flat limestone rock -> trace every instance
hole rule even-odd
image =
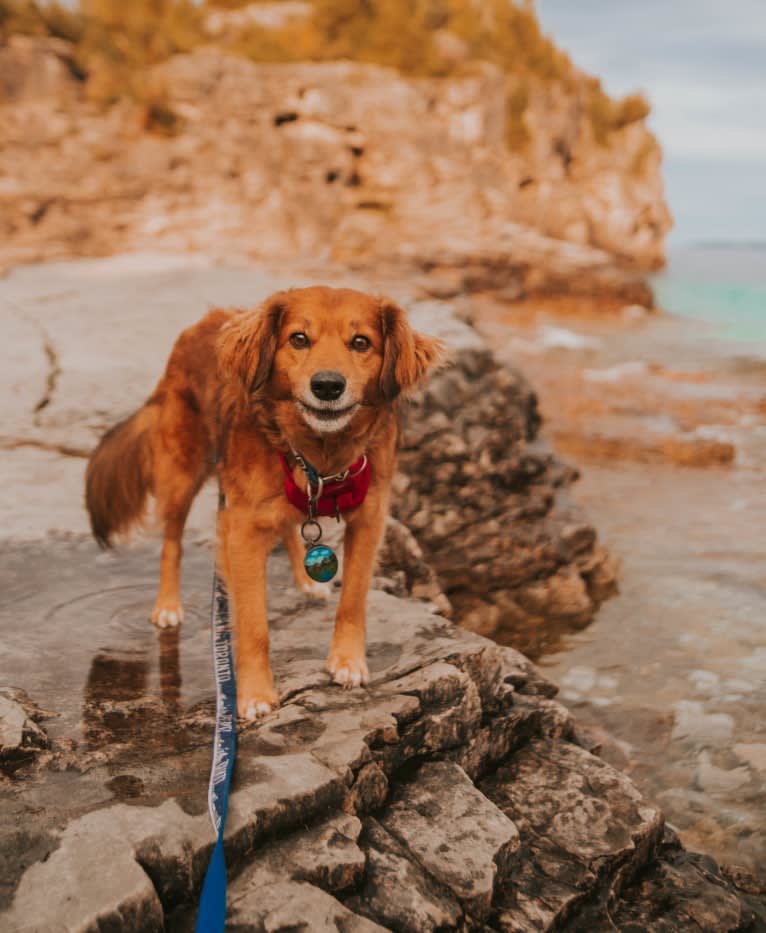
[[[340,814],[310,829],[297,832],[269,847],[242,871],[230,888],[228,928],[240,931],[335,930],[371,931],[383,929],[376,924],[354,914],[328,892],[342,892],[354,887],[360,882],[365,870],[365,855],[356,843],[362,827],[360,820],[348,814]]]
[[[462,916],[461,907],[450,891],[431,876],[411,857],[406,848],[385,830],[375,819],[370,817],[365,822],[365,837],[362,843],[367,858],[364,888],[359,895],[351,898],[348,904],[357,912],[377,918],[393,930],[406,929],[416,933],[431,933],[436,930],[456,928]]]
[[[136,860],[133,848],[126,838],[126,829],[133,816],[123,807],[97,811],[71,823],[64,831],[58,845],[51,855],[33,864],[23,875],[15,893],[11,910],[0,915],[0,929],[26,933],[47,933],[53,931],[120,929],[161,933],[164,925],[163,908],[152,881]]]
[[[381,817],[382,826],[408,850],[420,866],[451,892],[465,906],[466,912],[475,917],[485,916],[489,911],[497,880],[507,875],[514,853],[519,849],[519,836],[515,825],[477,789],[460,767],[450,762],[432,762],[423,765]]]
[[[340,933],[383,933],[387,928],[351,912],[333,897],[315,886],[301,882],[283,881],[261,888],[251,889],[231,902],[227,929],[237,933]]]

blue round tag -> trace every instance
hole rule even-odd
[[[310,578],[318,582],[327,582],[333,579],[337,573],[339,564],[337,556],[332,549],[324,545],[315,545],[306,552],[304,559],[304,564],[306,571]]]

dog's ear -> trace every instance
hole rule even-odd
[[[443,358],[444,346],[440,340],[423,335],[415,331],[410,327],[405,310],[388,299],[381,299],[380,312],[380,325],[383,342],[383,361],[380,377],[380,386],[384,399],[390,401],[415,389],[424,379],[428,371]]]
[[[231,321],[222,331],[217,346],[219,371],[225,376],[235,374],[241,381],[246,393],[256,395],[265,387],[269,379],[278,347],[279,336],[285,310],[285,295],[281,293],[271,297],[254,311],[244,313]]]

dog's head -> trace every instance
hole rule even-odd
[[[405,311],[389,299],[372,297],[353,290],[315,286],[275,294],[254,311],[239,316],[223,330],[219,344],[219,362],[223,375],[235,374],[250,399],[268,398],[294,404],[304,423],[316,432],[330,434],[346,428],[360,409],[380,406],[408,393],[422,382],[428,370],[440,357],[442,346],[438,340],[419,334],[410,327]]]

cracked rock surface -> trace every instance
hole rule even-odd
[[[225,848],[231,877],[229,929],[243,931],[611,930],[611,918],[625,917],[624,930],[757,930],[759,903],[700,860],[663,841],[663,819],[624,776],[574,743],[572,718],[549,696],[556,691],[521,654],[455,627],[422,604],[373,590],[370,596],[369,655],[372,678],[368,689],[347,692],[331,685],[322,667],[330,638],[333,606],[315,604],[295,594],[285,557],[276,554],[269,571],[274,665],[283,705],[260,723],[242,727]],[[16,673],[50,714],[37,714],[48,744],[7,776],[0,792],[0,929],[7,930],[191,931],[205,866],[213,845],[206,795],[214,706],[207,618],[211,556],[207,546],[190,547],[185,594],[189,612],[180,632],[157,634],[146,620],[153,593],[156,549],[145,545],[104,562],[89,541],[74,540],[16,547],[16,563],[3,560],[2,587],[35,623],[10,634],[3,656],[17,657]],[[56,584],[45,596],[30,597],[22,579],[43,564]],[[679,919],[672,929],[650,919],[666,901]],[[59,608],[44,612],[45,599]]]

